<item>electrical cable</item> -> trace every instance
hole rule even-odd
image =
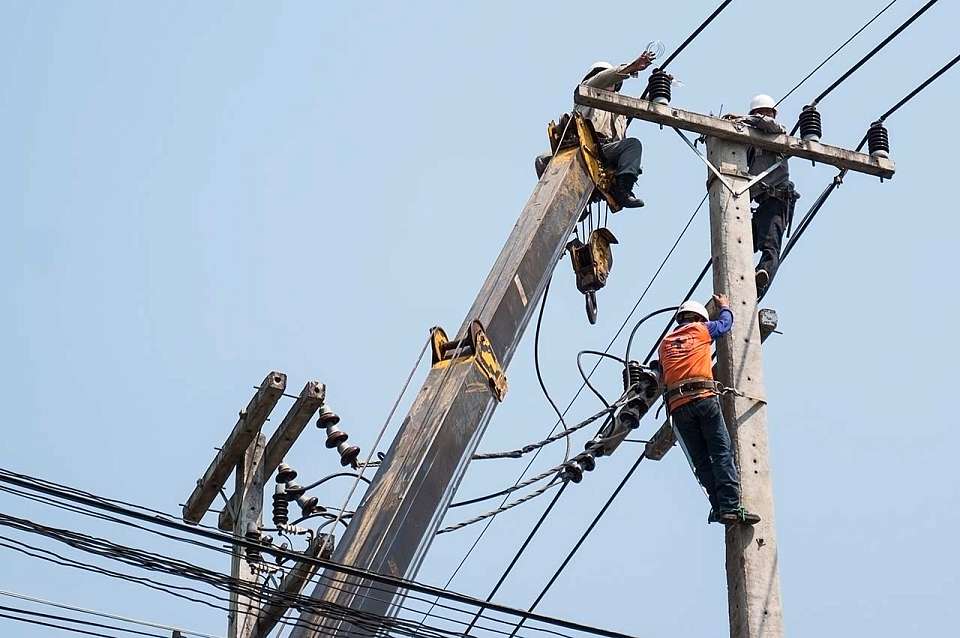
[[[358,473],[352,472],[339,472],[327,476],[320,479],[303,487],[304,492],[308,491],[317,487],[332,479],[342,477],[353,477],[363,481],[369,485],[371,481],[365,477]],[[365,462],[364,465],[368,465]]]
[[[638,329],[642,326],[644,322],[655,316],[668,312],[675,312],[680,306],[669,306],[650,312],[639,320],[632,330],[629,336],[625,352],[624,359],[629,362],[630,358],[630,354],[633,341]]]
[[[798,224],[796,230],[783,250],[780,258],[781,264],[791,252],[810,224],[825,203],[827,199],[841,183],[848,171],[842,168],[817,199]],[[960,61],[960,54],[949,61],[881,115],[878,121],[883,122],[911,100]],[[856,148],[857,152],[861,150],[868,140],[865,135]]]
[[[828,95],[860,68],[876,54],[905,30],[915,21],[935,4],[939,1],[937,0],[929,0],[909,18],[844,73],[836,80],[832,83],[811,102],[811,105],[817,105]],[[791,130],[790,135],[794,135],[799,127],[799,120]]]
[[[63,630],[78,634],[93,636],[101,638],[116,638],[116,634],[106,634],[84,630],[73,627],[26,618],[0,613],[0,617],[33,625],[49,627]],[[160,638],[166,638],[161,636]]]
[[[539,449],[557,440],[567,437],[600,418],[609,414],[609,409],[604,409],[588,418],[560,432],[553,434],[545,439],[525,445],[524,447],[506,451],[487,453],[482,453],[474,455],[473,460],[481,460],[511,458],[519,458],[528,453]]]
[[[801,80],[782,97],[775,103],[774,108],[778,106],[799,88],[818,71],[857,37],[861,33],[880,17],[898,1],[892,0],[855,32],[843,43],[832,52]]]
[[[485,599],[486,601],[490,601],[499,590],[542,525],[562,495],[570,481],[563,481],[559,490],[554,496],[550,503],[541,515],[537,522],[529,533],[500,577]],[[468,635],[482,615],[484,610],[479,610],[476,614],[463,634]]]
[[[441,529],[436,532],[438,535],[455,531],[490,518],[515,507],[523,504],[543,494],[550,489],[566,482],[565,480],[561,482],[553,481],[545,486],[533,492],[501,506],[494,510],[483,513],[459,523],[454,524]]]
[[[689,217],[670,248],[633,306],[605,348],[604,352],[609,352],[650,290],[702,208],[709,195],[704,195]],[[445,583],[444,588],[448,588],[475,550],[495,519],[491,517],[466,552],[448,578]],[[543,513],[540,520],[524,543],[515,560],[518,560],[552,509],[552,504]],[[518,477],[516,482],[519,483],[529,470],[539,454],[539,447]],[[564,414],[570,409],[579,397],[586,385],[581,385],[565,408]],[[590,373],[591,377],[599,366],[599,360]],[[558,422],[551,431],[551,435],[556,429]],[[501,504],[506,503],[506,496]]]
[[[547,282],[541,300],[538,316],[535,328],[534,345],[534,367],[538,382],[544,396],[551,407],[558,417],[559,423],[564,427],[564,433],[569,431],[563,415],[552,398],[545,384],[541,371],[539,351],[541,328],[546,304],[552,280],[552,273]],[[569,459],[571,450],[569,434],[564,437],[565,441],[565,447],[564,460]],[[472,458],[476,459],[479,455],[475,454]]]
[[[725,0],[704,20],[658,68],[663,70],[709,25],[733,0]]]
[[[89,627],[112,630],[133,635],[147,636],[153,638],[167,638],[166,636],[159,634],[130,629],[118,626],[81,620],[59,615],[48,614],[22,608],[10,607],[0,605],[0,611],[23,614],[51,620],[56,620],[78,624]]]
[[[582,350],[578,352],[576,359],[577,368],[583,380],[583,382],[608,410],[610,409],[610,403],[603,395],[590,381],[589,377],[585,372],[582,366],[582,355],[587,354],[599,355],[601,361],[605,358],[610,358],[615,360],[622,361],[619,358],[604,352],[589,350]]]
[[[619,484],[577,542],[551,577],[535,600],[528,609],[529,613],[534,610],[569,563],[626,484],[645,457],[645,453],[641,453]],[[511,636],[523,626],[525,620],[521,619],[517,624]]]
[[[167,631],[177,631],[186,636],[196,636],[200,638],[222,638],[218,636],[197,631],[185,629],[181,627],[166,625],[117,615],[85,608],[73,606],[15,592],[0,589],[0,595],[61,609],[138,625],[158,629],[163,629]]]
[[[258,551],[295,560],[311,565],[329,569],[355,577],[359,577],[392,587],[443,598],[466,605],[481,606],[505,615],[518,615],[547,625],[606,636],[610,638],[630,638],[622,633],[591,627],[570,621],[530,613],[497,604],[484,601],[455,592],[354,567],[335,563],[321,558],[306,556],[278,548],[187,525],[148,516],[137,511],[110,503],[58,490],[32,483],[4,469],[0,469],[0,481],[41,493],[50,493],[64,499],[138,519],[153,524],[231,544],[236,547]]]
[[[370,451],[366,460],[359,468],[356,478],[343,503],[337,516],[337,522],[343,517],[350,500],[363,477],[363,473],[374,456],[377,448],[386,431],[387,430],[400,403],[427,350],[430,346],[431,340],[429,337],[425,342],[392,407],[374,442],[370,447]]]

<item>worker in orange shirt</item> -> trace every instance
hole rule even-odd
[[[717,320],[711,321],[705,307],[696,301],[686,301],[679,307],[676,317],[678,327],[665,337],[659,348],[660,363],[666,388],[666,398],[672,422],[691,463],[697,478],[706,491],[711,505],[708,522],[756,524],[761,518],[741,507],[739,477],[729,433],[724,421],[718,396],[718,386],[713,378],[711,348],[713,341],[729,332],[734,320],[727,295],[719,294],[712,297],[720,309]]]

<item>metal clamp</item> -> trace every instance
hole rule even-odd
[[[479,320],[473,320],[470,324],[467,337],[458,341],[450,341],[443,329],[437,326],[431,329],[432,368],[443,368],[455,361],[472,361],[487,379],[492,392],[498,401],[502,402],[508,388],[505,373],[493,349],[492,344]]]

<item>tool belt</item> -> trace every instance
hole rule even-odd
[[[673,400],[681,397],[699,393],[705,391],[709,391],[713,394],[720,394],[720,386],[715,380],[707,378],[690,378],[667,387],[666,398],[668,403]]]

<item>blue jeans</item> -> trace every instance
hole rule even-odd
[[[735,511],[740,505],[739,477],[734,458],[731,440],[723,418],[718,397],[712,396],[695,400],[682,406],[671,412],[671,417],[693,464],[696,477],[707,492],[711,505],[716,513]]]

